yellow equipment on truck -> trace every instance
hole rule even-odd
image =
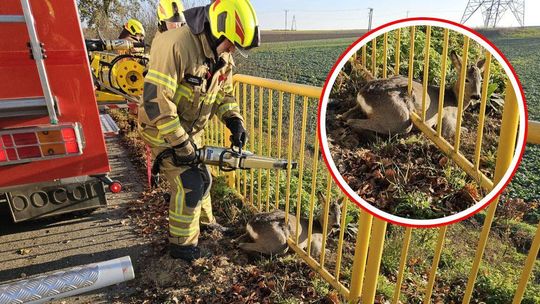
[[[113,51],[121,51],[136,50],[142,48],[144,51],[144,43],[135,42],[123,39],[112,40],[92,39],[86,39],[86,45],[87,49],[90,53],[90,64],[96,87],[96,98],[99,104],[115,104],[129,102],[138,103],[138,99],[142,94],[145,72],[148,59],[144,54],[135,52],[123,54],[114,53]]]

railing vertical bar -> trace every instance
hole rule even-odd
[[[326,194],[325,199],[323,211],[323,218],[322,237],[322,241],[320,259],[320,264],[322,268],[325,268],[324,264],[325,262],[325,255],[327,239],[329,209],[330,205],[331,199],[332,178],[330,174],[328,174]]]
[[[250,96],[250,143],[250,147],[251,151],[256,151],[255,130],[254,132],[255,126],[255,85],[251,85]],[[254,195],[254,169],[249,169],[250,179],[250,201],[252,206],[255,206]]]
[[[215,120],[215,116],[214,118],[213,116],[211,121],[214,134],[214,145],[219,145],[219,132],[218,127]]]
[[[224,147],[224,140],[223,133],[224,135],[223,125],[215,115],[214,118],[214,119],[216,126],[217,135],[219,140],[218,143],[219,146]],[[220,168],[219,167],[215,169],[218,171],[217,176],[222,175],[222,172]]]
[[[431,25],[426,27],[425,50],[424,66],[423,81],[422,104],[422,110],[421,117],[423,122],[425,122],[426,116],[426,103],[428,86],[429,72],[430,47],[431,41]]]
[[[449,31],[446,27],[444,30],[444,38],[442,55],[441,74],[440,84],[439,97],[437,124],[437,135],[440,137],[442,133],[442,119],[443,113],[444,99],[446,87],[445,88],[447,69],[447,64],[449,37]]]
[[[302,121],[301,130],[301,135],[300,148],[298,168],[299,169],[298,184],[298,192],[296,206],[296,228],[295,241],[298,245],[300,234],[299,230],[300,226],[301,211],[302,199],[302,195],[304,186],[303,183],[304,166],[305,144],[305,137],[308,112],[307,114],[308,106],[308,98],[304,96],[303,101]]]
[[[536,261],[540,248],[540,225],[538,225],[535,236],[533,240],[527,257],[524,265],[522,274],[519,281],[518,286],[513,299],[513,304],[517,304],[521,303],[524,293],[532,271]]]
[[[518,103],[514,89],[510,82],[506,83],[506,96],[503,109],[503,113],[501,125],[501,131],[499,141],[494,178],[494,184],[497,184],[503,177],[511,163],[515,148],[519,118],[519,112]],[[462,304],[470,302],[474,286],[489,234],[499,200],[498,196],[489,206],[487,211],[475,256],[467,284]]]
[[[213,145],[219,146],[219,128],[215,121],[214,116],[211,121],[213,133],[214,133],[214,141]]]
[[[397,279],[396,280],[396,284],[393,297],[392,303],[397,304],[399,303],[400,294],[406,268],[407,264],[407,260],[408,252],[412,234],[412,227],[406,227],[404,232],[402,248],[401,252],[400,261]]]
[[[249,118],[247,111],[247,84],[243,84],[243,115],[246,125]],[[247,198],[247,170],[243,170],[243,197],[245,201]]]
[[[365,277],[365,281],[362,292],[362,299],[363,303],[374,303],[375,301],[376,289],[378,281],[379,273],[383,250],[386,231],[387,222],[376,217],[373,221],[372,233],[369,246],[369,253],[367,261]]]
[[[485,63],[484,70],[481,100],[480,108],[479,113],[479,123],[477,133],[477,137],[475,149],[474,164],[476,170],[479,170],[481,149],[482,145],[483,137],[483,132],[485,121],[485,113],[487,102],[487,96],[489,84],[491,63],[491,53],[488,51],[486,51],[486,59]]]
[[[225,132],[225,128],[224,130],[225,125],[219,121],[216,116],[216,122],[220,127],[220,142],[222,147],[226,146],[225,145],[225,140],[224,136]]]
[[[388,34],[389,33],[385,32],[383,38],[383,71],[382,76],[383,78],[387,78],[387,65],[388,47]]]
[[[442,252],[443,247],[448,226],[444,226],[439,229],[439,233],[436,247],[433,259],[427,287],[426,288],[426,293],[425,298],[423,303],[430,303],[437,272],[438,266]]]
[[[210,145],[213,145],[213,134],[212,125],[212,121],[210,120],[207,127],[209,142]],[[211,174],[213,174],[214,167],[213,169],[213,167],[210,168]]]
[[[364,277],[369,245],[369,241],[371,234],[371,229],[373,218],[373,216],[365,211],[361,210],[358,222],[358,232],[356,238],[352,270],[351,273],[351,280],[349,298],[350,303],[358,303],[360,299],[360,295],[363,288]]]
[[[209,126],[210,136],[210,141],[211,145],[215,145],[214,139],[213,124],[213,120],[210,120],[209,123],[208,128]]]
[[[215,137],[215,145],[220,145],[220,127],[218,123],[217,118],[215,115],[212,120],[213,121]],[[216,176],[220,174],[220,171],[218,167],[214,167],[214,171]]]
[[[259,113],[258,122],[258,134],[259,138],[258,145],[258,154],[262,156],[263,150],[262,148],[263,144],[263,104],[264,106],[263,98],[264,88],[259,86],[259,108],[258,115]],[[258,169],[258,189],[257,196],[258,206],[258,210],[261,211],[262,209],[262,184],[261,186],[262,180],[262,169]]]
[[[400,58],[401,38],[401,28],[399,28],[394,31],[395,33],[395,40],[394,61],[395,59],[394,73],[395,75],[399,75],[400,62]]]
[[[347,227],[346,228],[346,223],[348,200],[347,198],[343,198],[342,204],[340,228],[339,236],[337,248],[337,253],[335,269],[335,275],[336,281],[340,282],[339,281],[341,265],[343,250],[344,234]]]
[[[376,63],[377,56],[376,51],[377,53],[377,42],[376,38],[374,38],[371,43],[372,45],[371,53],[371,57],[372,65],[371,63],[372,73],[373,77],[377,78],[377,61]]]
[[[414,42],[415,38],[415,26],[411,26],[410,31],[409,52],[410,52],[409,56],[408,77],[408,93],[411,97],[412,93],[412,87],[414,64],[414,58],[415,46]]]
[[[241,104],[240,93],[240,82],[235,82],[234,84],[235,90],[234,88],[234,92],[236,96],[236,100],[237,100],[239,104]],[[236,190],[240,195],[241,191],[240,178],[241,174],[240,172],[239,172],[235,174],[236,182]],[[245,112],[243,112],[243,115],[245,115]]]
[[[269,88],[268,93],[268,107],[267,130],[267,156],[271,157],[272,153],[272,128],[273,94],[273,90]],[[270,182],[271,174],[270,169],[267,169],[266,192],[266,212],[270,211],[269,210],[270,202]]]
[[[362,65],[367,68],[367,44],[366,44],[362,46]]]
[[[287,158],[288,162],[287,169],[286,194],[285,201],[285,221],[288,226],[288,220],[290,203],[291,185],[292,170],[291,165],[293,154],[293,150],[294,142],[293,144],[294,134],[294,129],[295,107],[295,101],[296,95],[291,93],[290,98],[289,119],[288,142],[287,141],[288,149],[288,153]]]
[[[232,189],[236,189],[236,180],[237,172],[235,171],[231,171],[225,173],[228,186]],[[228,128],[224,128],[224,147],[229,147],[231,146],[231,142],[230,137],[231,139],[231,133],[229,129]]]
[[[468,62],[469,37],[465,36],[464,37],[463,55],[462,57],[461,68],[459,80],[458,108],[457,118],[456,129],[454,144],[454,149],[457,153],[459,150],[461,130],[461,126],[463,111],[465,84]]]
[[[283,106],[283,93],[284,92],[280,91],[278,97],[278,122],[277,137],[278,135],[277,144],[277,158],[281,158],[282,140],[282,128]],[[276,209],[279,209],[280,195],[280,170],[277,170],[276,175],[275,203]]]
[[[319,142],[317,132],[314,137],[314,145],[312,178],[310,198],[309,202],[310,204],[308,222],[309,222],[308,226],[307,247],[307,255],[309,256],[311,252],[312,227],[313,223],[314,211],[315,196],[317,184],[318,172],[319,148]]]

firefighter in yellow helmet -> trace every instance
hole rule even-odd
[[[184,14],[184,6],[180,0],[160,0],[158,6],[157,12],[158,16],[158,32],[164,32],[170,29],[182,27],[186,22]]]
[[[141,22],[135,19],[131,18],[125,23],[119,36],[118,39],[126,39],[130,40],[134,42],[143,42],[144,40],[145,35],[145,31]]]
[[[172,257],[190,261],[204,255],[197,245],[200,231],[199,222],[219,227],[212,214],[209,191],[211,184],[211,177],[205,165],[185,165],[194,160],[197,147],[201,147],[204,128],[215,114],[232,133],[231,138],[232,144],[237,147],[245,145],[247,137],[243,119],[240,113],[238,104],[233,95],[232,75],[233,61],[232,54],[238,49],[245,50],[259,46],[259,29],[255,12],[249,0],[216,0],[210,5],[189,9],[184,12],[187,26],[168,30],[160,34],[154,39],[150,56],[149,69],[145,79],[143,101],[139,107],[138,118],[138,128],[143,139],[151,148],[154,158],[167,149],[174,150],[173,157],[165,158],[161,164],[160,171],[170,183],[169,233],[170,253]]]

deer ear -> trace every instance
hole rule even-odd
[[[320,204],[323,205],[325,204],[326,200],[324,196],[321,191],[317,191],[317,196]]]
[[[345,195],[343,196],[339,199],[338,204],[339,208],[341,209],[344,203],[347,198],[347,196]]]
[[[486,61],[485,57],[484,59],[479,60],[476,65],[477,65],[477,66],[480,70],[482,72],[484,71],[486,62]]]
[[[460,57],[458,56],[454,50],[452,50],[450,54],[450,56],[452,63],[457,70],[460,70],[462,66],[462,62]]]

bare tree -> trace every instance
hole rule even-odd
[[[91,29],[84,32],[96,32],[98,28],[105,38],[115,38],[119,34],[119,30],[128,19],[133,17],[143,9],[151,0],[77,0],[77,3],[81,20],[85,28]]]

